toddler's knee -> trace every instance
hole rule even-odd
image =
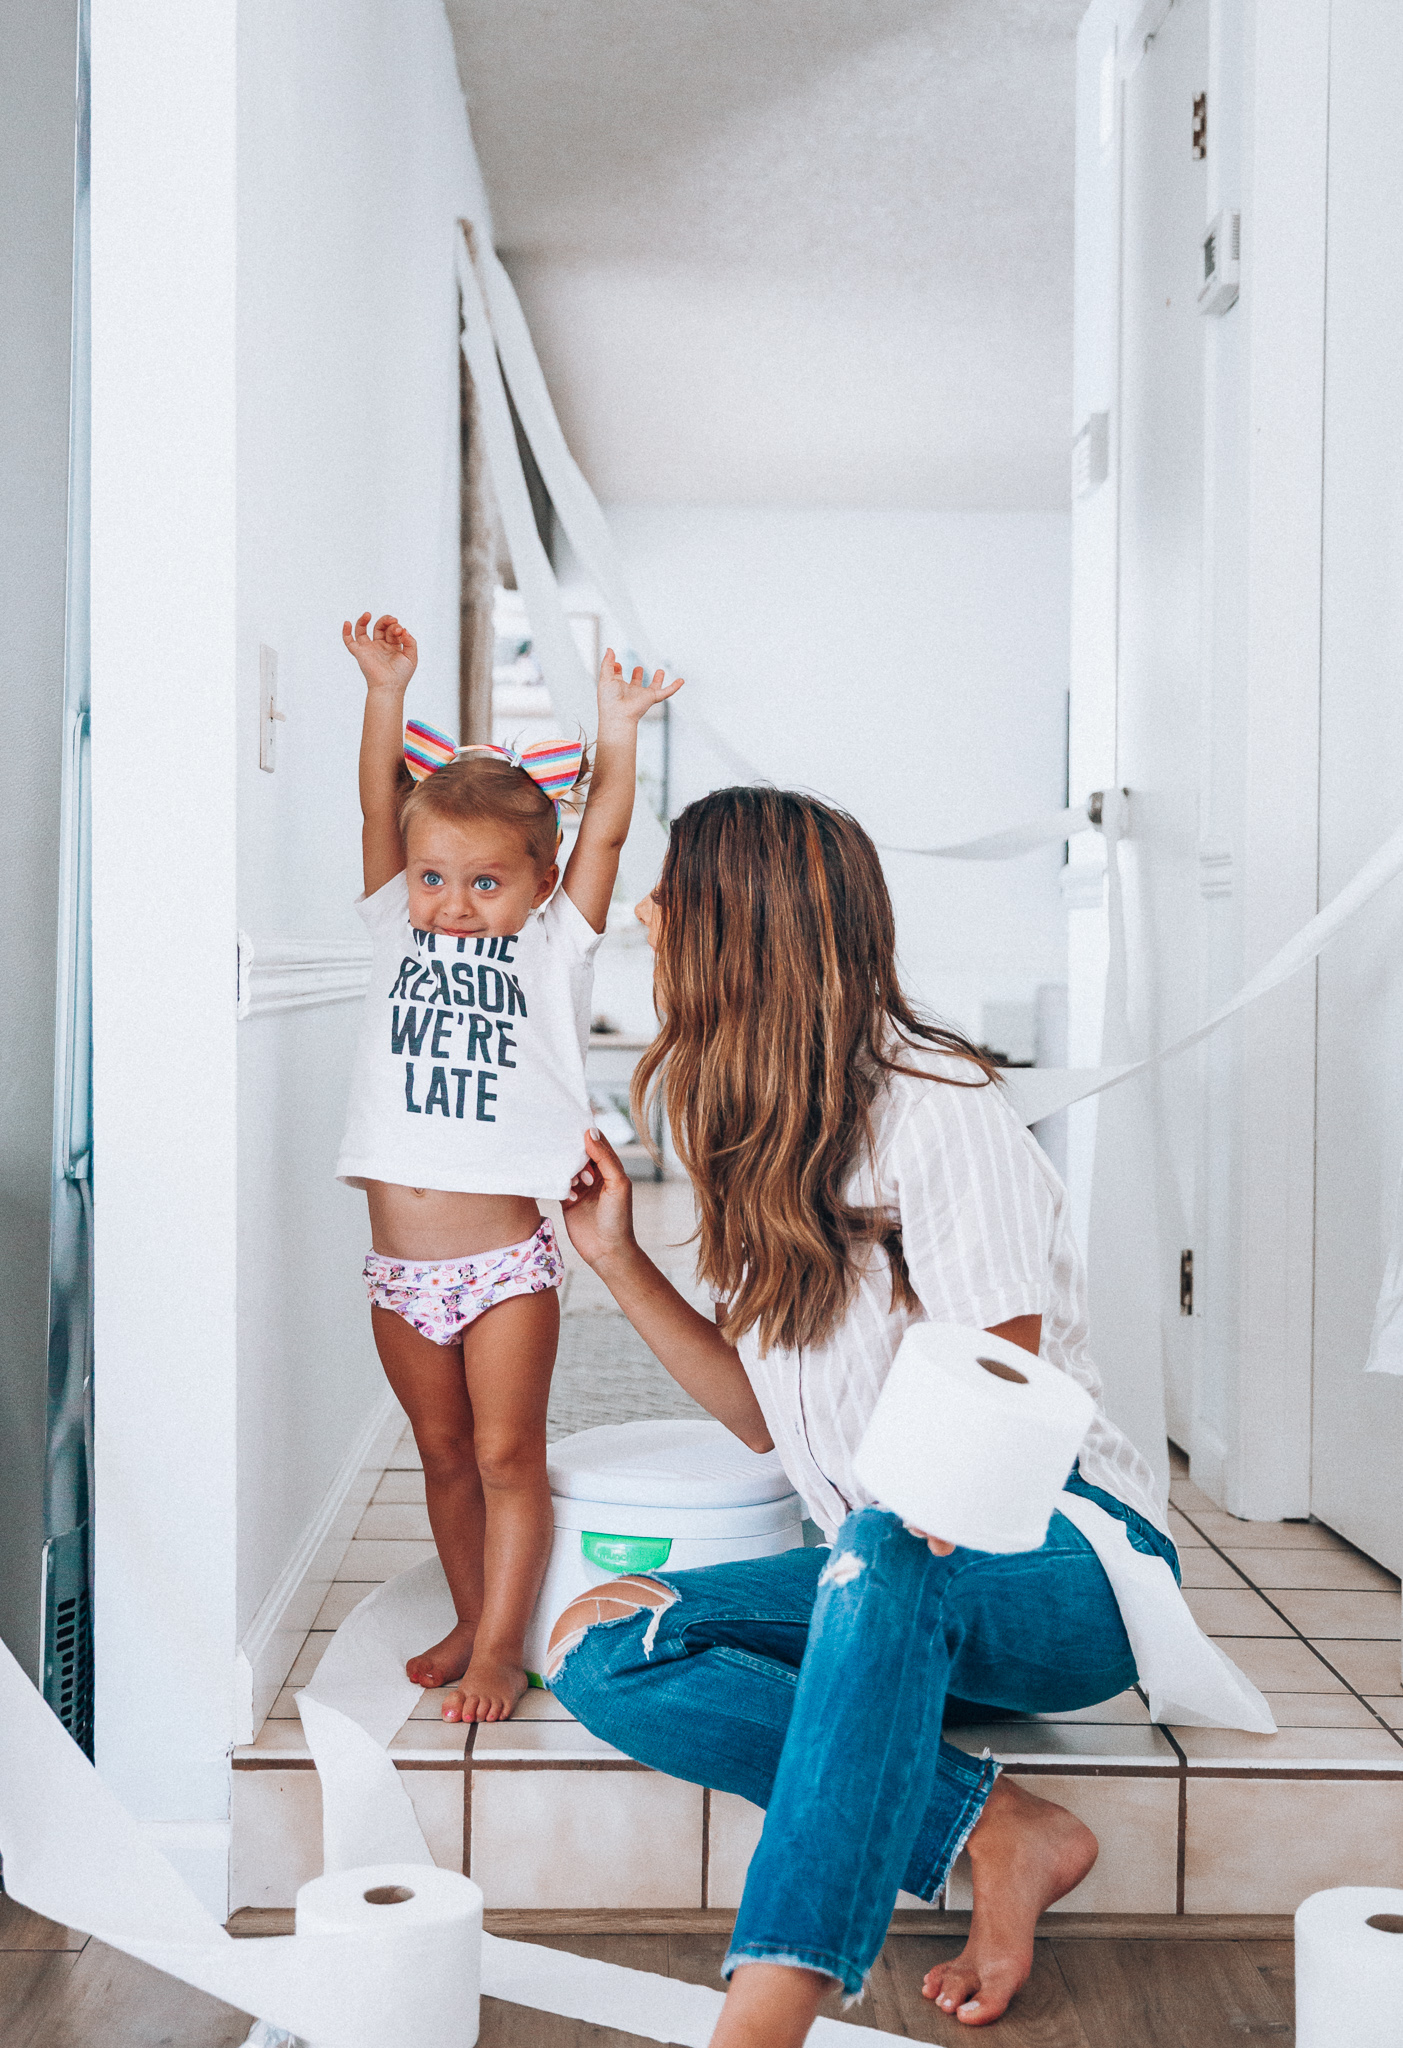
[[[470,1434],[428,1435],[416,1438],[426,1482],[432,1485],[449,1485],[477,1471],[473,1439]]]
[[[480,1435],[475,1446],[477,1467],[485,1488],[511,1491],[544,1483],[545,1446],[542,1438]]]

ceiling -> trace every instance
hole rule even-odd
[[[604,502],[1052,508],[1067,504],[1070,391],[1074,35],[1086,0],[446,0],[501,252],[519,288],[566,434]]]

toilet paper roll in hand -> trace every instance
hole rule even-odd
[[[477,2041],[481,1969],[483,1898],[480,1888],[462,1874],[428,1864],[371,1865],[324,1875],[300,1887],[296,1897],[296,1934],[318,1976],[326,1978],[328,2022],[310,2048],[420,2048],[440,2040],[467,2048]]]
[[[1296,2048],[1403,2048],[1403,1890],[1380,1887],[1343,1887],[1314,1893],[1301,1904],[1295,1916]]]
[[[1018,1346],[984,1331],[950,1324],[920,1323],[907,1330],[854,1459],[855,1473],[878,1502],[928,1534],[970,1549],[1007,1554],[1039,1548],[1093,1416],[1095,1407],[1087,1391],[1063,1372]]]

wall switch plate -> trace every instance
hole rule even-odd
[[[1088,416],[1074,439],[1072,457],[1074,497],[1078,499],[1089,497],[1107,477],[1109,469],[1109,415],[1103,411]]]
[[[1224,210],[1214,217],[1203,236],[1201,282],[1196,296],[1200,313],[1217,315],[1224,313],[1236,302],[1239,294],[1240,260],[1240,212]]]
[[[260,722],[259,765],[263,771],[273,773],[276,767],[276,724],[285,721],[285,715],[278,709],[278,659],[276,650],[260,644],[259,653]]]

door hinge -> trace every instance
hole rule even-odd
[[[1181,1252],[1179,1267],[1179,1307],[1181,1316],[1192,1316],[1194,1312],[1194,1255],[1192,1249],[1186,1249]]]

